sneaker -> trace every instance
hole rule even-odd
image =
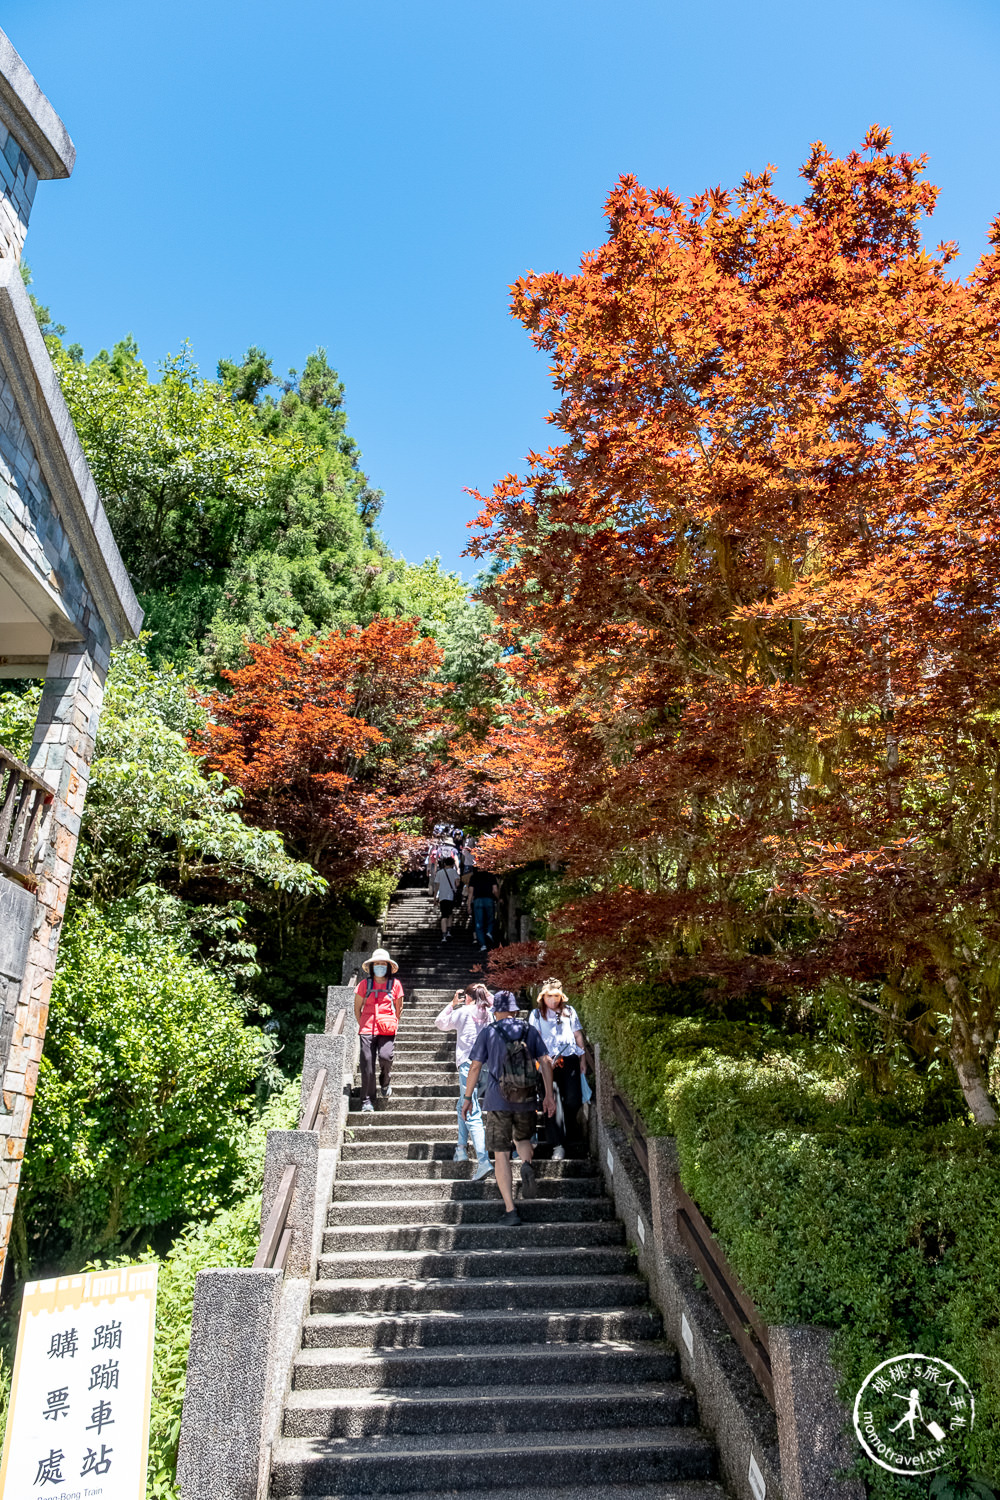
[[[521,1196],[526,1199],[535,1199],[538,1191],[535,1173],[531,1164],[522,1162],[520,1174],[521,1188]]]
[[[373,1101],[366,1098],[362,1104],[362,1112],[366,1113],[375,1112],[375,1107]]]
[[[552,1160],[557,1161],[561,1161],[565,1159],[565,1149],[562,1145],[558,1145],[553,1148],[552,1155]]]
[[[380,1094],[382,1098],[387,1100],[392,1097],[392,1086],[391,1084],[380,1087]]]
[[[468,1161],[468,1153],[466,1148],[460,1146],[455,1149],[453,1160],[456,1161]]]
[[[502,1224],[509,1227],[515,1227],[520,1226],[523,1222],[516,1208],[505,1213],[501,1221]]]
[[[488,1156],[484,1154],[482,1158],[478,1161],[470,1180],[477,1181],[489,1175],[492,1169],[492,1166]]]
[[[481,944],[479,950],[480,952],[485,953],[488,951],[485,944]]]

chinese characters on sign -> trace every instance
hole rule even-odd
[[[0,1479],[0,1500],[26,1500],[30,1497],[61,1497],[64,1491],[100,1500],[144,1500],[149,1420],[157,1267],[152,1265],[29,1283],[25,1287]]]

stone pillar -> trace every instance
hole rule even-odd
[[[312,1128],[318,1133],[320,1148],[329,1148],[339,1144],[345,1113],[345,1078],[347,1051],[351,1038],[344,1035],[332,1036],[325,1034],[306,1034],[301,1091],[301,1106],[304,1110],[309,1099],[318,1073],[324,1067],[328,1072],[321,1100],[319,1114]]]
[[[677,1202],[675,1184],[679,1163],[676,1140],[671,1137],[650,1137],[646,1141],[648,1154],[652,1225],[655,1242],[665,1256],[682,1257],[687,1254],[677,1229]]]
[[[110,654],[102,627],[101,639],[93,635],[87,644],[56,645],[49,660],[30,759],[30,768],[53,788],[54,798],[43,823],[35,860],[37,881],[35,924],[11,1027],[4,1029],[10,1040],[8,1054],[0,1060],[3,1071],[3,1110],[0,1114],[0,1277],[3,1272],[47,1022],[50,993],[95,743]]]
[[[315,1210],[320,1137],[316,1131],[286,1130],[270,1130],[267,1134],[261,1213],[261,1233],[277,1195],[284,1171],[290,1164],[297,1167],[296,1184],[285,1225],[292,1230],[292,1240],[285,1266],[285,1274],[290,1277],[308,1277],[311,1273],[314,1251]]]
[[[183,1500],[258,1500],[269,1456],[262,1452],[262,1435],[271,1381],[271,1362],[282,1289],[282,1273],[278,1270],[224,1269],[198,1272],[194,1298],[192,1329],[177,1462],[177,1479]]]
[[[850,1436],[850,1416],[836,1394],[836,1377],[829,1355],[831,1332],[821,1328],[795,1325],[770,1327],[769,1340],[778,1427],[783,1500],[863,1500],[866,1490],[861,1479],[837,1479],[838,1472],[851,1468],[860,1451]]]

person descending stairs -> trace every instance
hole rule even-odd
[[[494,1178],[472,1182],[473,1164],[453,1160],[457,1137],[455,1040],[433,1028],[434,1017],[457,988],[475,977],[470,942],[441,945],[434,904],[424,890],[402,887],[392,900],[384,939],[407,990],[392,1071],[392,1095],[363,1115],[355,1095],[280,1437],[272,1449],[271,1495],[345,1500],[389,1495],[434,1500],[466,1494],[493,1500],[720,1500],[714,1445],[698,1428],[694,1396],[680,1381],[677,1354],[668,1342],[598,1173],[590,1160],[536,1161],[538,1197],[518,1203],[521,1227],[501,1225],[503,1207]]]

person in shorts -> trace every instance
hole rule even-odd
[[[501,1222],[509,1226],[518,1226],[522,1221],[514,1205],[510,1153],[515,1147],[521,1164],[521,1197],[529,1200],[537,1195],[537,1185],[531,1164],[533,1155],[532,1136],[534,1132],[537,1099],[516,1102],[504,1097],[500,1087],[509,1042],[523,1040],[530,1056],[540,1067],[544,1083],[544,1112],[551,1117],[555,1112],[552,1065],[539,1032],[517,1017],[518,1002],[512,992],[500,990],[493,997],[494,1022],[481,1030],[472,1048],[462,1107],[465,1119],[473,1108],[473,1098],[483,1064],[488,1067],[488,1080],[484,1103],[487,1112],[486,1146],[494,1155],[496,1177],[506,1211]]]
[[[457,902],[460,878],[457,862],[457,851],[451,846],[446,846],[438,851],[438,862],[433,884],[434,893],[437,899],[441,919],[442,943],[449,941],[449,927]]]

